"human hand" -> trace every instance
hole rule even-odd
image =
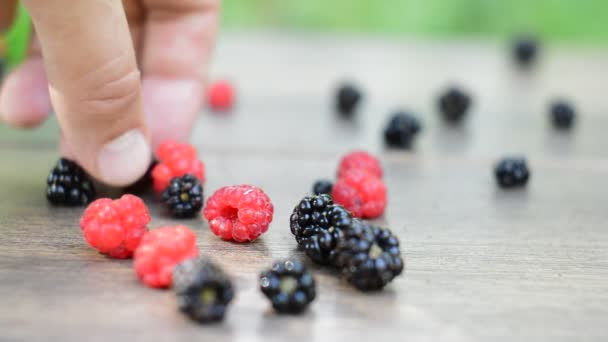
[[[62,155],[76,161],[89,173],[102,182],[117,186],[129,185],[143,175],[150,163],[152,149],[165,139],[184,140],[188,138],[202,102],[203,86],[206,80],[206,70],[216,33],[220,0],[22,0],[30,15],[35,29],[31,42],[27,59],[7,76],[0,92],[0,117],[11,126],[26,128],[41,125],[53,108],[61,129],[60,148]],[[0,13],[7,13],[15,5],[15,0],[5,0],[0,6]],[[0,15],[0,26],[7,16]]]

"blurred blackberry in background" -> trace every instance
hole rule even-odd
[[[516,61],[520,66],[526,67],[531,65],[536,59],[539,52],[539,44],[536,38],[532,36],[522,36],[517,38],[513,44],[513,54]]]
[[[402,148],[410,148],[413,138],[419,133],[421,126],[417,118],[410,114],[405,112],[396,112],[391,118],[384,131],[385,142],[389,147]]]
[[[95,190],[93,184],[82,168],[74,162],[61,157],[50,173],[47,180],[47,190],[46,194],[49,202],[54,205],[63,206],[81,206],[89,203],[95,198]]]
[[[340,240],[336,249],[335,266],[340,268],[345,279],[358,289],[363,291],[380,290],[397,276],[401,274],[404,268],[404,264],[399,247],[399,240],[389,230],[373,226],[366,222],[355,220],[351,229],[344,231],[344,237]]]
[[[316,195],[326,194],[327,195],[331,195],[332,190],[333,188],[333,184],[331,181],[327,180],[319,180],[313,184],[313,194]]]
[[[338,112],[346,116],[352,115],[362,98],[362,94],[355,85],[346,83],[341,86],[340,87],[337,92],[336,99],[336,108]]]
[[[562,129],[569,129],[573,124],[575,120],[576,116],[576,112],[571,104],[563,100],[559,100],[551,104],[550,110],[551,120],[555,128]]]
[[[316,287],[314,279],[312,275],[306,268],[302,262],[298,260],[286,260],[274,263],[271,269],[260,274],[260,288],[263,293],[271,302],[274,309],[280,313],[291,313],[295,314],[304,311],[308,306],[316,297]]]
[[[177,218],[192,217],[198,214],[203,204],[203,188],[199,180],[194,176],[190,174],[187,174],[182,177],[176,177],[171,180],[168,187],[163,192],[161,196],[164,202],[168,208],[172,216]]]
[[[438,103],[439,108],[444,119],[445,120],[452,123],[460,122],[466,114],[471,104],[471,99],[469,95],[462,90],[456,87],[452,87],[440,96]]]
[[[313,261],[322,264],[327,264],[331,262],[335,248],[343,230],[350,228],[353,220],[351,214],[341,206],[333,203],[331,196],[323,194],[321,195],[303,198],[299,204],[295,207],[290,219],[290,228],[292,233],[295,237],[298,244]]]
[[[173,287],[177,296],[179,309],[188,315],[194,320],[203,323],[221,321],[224,317],[227,307],[232,300],[234,295],[233,285],[227,275],[216,265],[212,262],[201,259],[189,259],[179,264],[174,268],[172,276]]]
[[[498,162],[495,167],[495,176],[498,183],[502,188],[509,188],[525,186],[530,176],[530,172],[528,168],[526,160],[523,158],[504,158]]]

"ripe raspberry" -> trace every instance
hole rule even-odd
[[[353,217],[364,218],[375,218],[383,214],[387,203],[387,199],[386,188],[382,180],[367,173],[359,170],[350,170],[337,181],[333,188],[332,195],[334,202],[343,206],[352,213]]]
[[[274,208],[268,196],[259,188],[249,185],[226,186],[218,190],[209,198],[203,211],[203,214],[208,221],[211,231],[216,235],[226,240],[233,240],[239,242],[248,242],[256,240],[260,235],[268,230],[269,225],[272,221]]]
[[[148,286],[158,288],[169,287],[172,283],[172,275],[173,267],[184,260],[198,256],[198,249],[196,245],[196,235],[185,226],[177,226],[175,227],[165,227],[157,229],[148,233],[142,238],[140,246],[136,249],[134,257],[134,266],[139,279]]]
[[[90,245],[103,253],[115,258],[128,258],[132,256],[133,252],[138,246],[142,237],[147,232],[147,225],[150,221],[149,213],[143,201],[139,198],[135,196],[127,194],[114,201],[108,198],[99,199],[89,205],[80,221],[80,226],[85,238]]]
[[[208,102],[211,108],[215,111],[227,111],[231,109],[233,105],[234,99],[234,90],[230,83],[226,81],[217,81],[209,87],[208,92]]]
[[[157,148],[157,155],[159,162],[152,171],[153,184],[155,192],[159,194],[167,188],[171,180],[176,177],[181,177],[188,173],[198,178],[202,184],[205,180],[205,170],[204,165],[201,161],[197,159],[197,152],[193,146],[172,141],[166,141]]]
[[[364,151],[354,151],[344,156],[341,160],[338,169],[338,178],[341,178],[347,172],[352,169],[364,171],[378,178],[382,178],[383,172],[380,162],[377,158],[370,154]]]

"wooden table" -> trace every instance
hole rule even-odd
[[[46,174],[57,157],[55,143],[58,129],[54,120],[34,132],[22,133],[0,126],[0,340],[122,341],[134,339],[144,341],[339,341],[343,340],[412,341],[607,341],[608,332],[608,105],[605,86],[608,73],[608,51],[582,47],[552,46],[545,51],[541,65],[530,73],[519,72],[511,64],[504,45],[478,41],[440,42],[400,41],[396,39],[309,36],[268,33],[227,34],[221,42],[212,74],[231,78],[239,90],[239,107],[230,115],[203,114],[192,137],[208,169],[207,196],[222,185],[246,183],[262,186],[277,207],[270,231],[253,244],[242,245],[220,241],[201,219],[184,221],[197,232],[202,255],[215,258],[234,278],[238,294],[223,325],[197,326],[177,312],[173,292],[148,289],[137,282],[130,261],[109,260],[86,245],[77,226],[83,210],[48,207],[44,195]],[[390,200],[385,217],[379,221],[398,233],[406,260],[406,272],[381,293],[362,295],[324,269],[314,266],[319,298],[302,317],[276,316],[257,288],[258,273],[276,259],[300,254],[288,229],[290,211],[318,177],[333,177],[339,156],[357,147],[379,153],[384,165]],[[379,134],[391,111],[402,106],[420,114],[425,127],[412,152],[385,151]],[[436,94],[452,81],[460,83],[474,94],[474,108],[462,128],[442,126],[435,109]],[[501,192],[494,183],[491,169],[496,159],[511,152],[528,156],[533,174],[526,190]],[[353,121],[340,120],[332,111],[332,94],[337,81],[346,77],[358,81],[365,89],[365,104]],[[557,134],[547,122],[546,101],[562,93],[574,101],[580,114],[575,131]],[[174,222],[161,215],[160,207],[149,198],[153,228]]]

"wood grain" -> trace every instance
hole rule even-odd
[[[177,313],[173,293],[149,289],[137,283],[130,261],[113,261],[96,253],[83,241],[77,224],[83,209],[49,208],[43,195],[46,175],[55,159],[56,123],[52,121],[39,130],[24,134],[0,126],[0,341],[46,340],[77,341],[139,340],[290,341],[392,340],[406,341],[605,341],[608,335],[608,238],[607,222],[608,176],[607,104],[598,76],[608,74],[607,51],[548,48],[543,64],[532,75],[515,74],[499,46],[482,42],[436,43],[386,41],[340,37],[325,38],[267,33],[251,35],[228,35],[220,45],[214,74],[230,75],[239,88],[239,108],[230,116],[203,114],[192,137],[208,168],[207,196],[222,185],[248,183],[264,187],[277,209],[269,232],[252,245],[226,243],[213,236],[201,219],[184,221],[197,232],[201,254],[214,258],[234,277],[237,295],[224,324],[199,327]],[[389,226],[401,237],[407,272],[379,294],[360,294],[326,270],[312,265],[319,284],[319,298],[302,317],[277,316],[257,288],[257,274],[275,259],[300,254],[288,229],[288,219],[293,207],[318,177],[332,177],[340,154],[361,146],[381,155],[389,188],[389,205],[386,216],[378,222]],[[391,109],[405,104],[424,119],[424,132],[410,154],[383,150],[379,133]],[[475,94],[475,107],[466,124],[457,130],[442,126],[434,111],[434,96],[442,86],[459,79]],[[521,191],[499,191],[491,175],[492,163],[504,153],[520,153],[529,156],[533,175],[528,188]],[[336,80],[353,75],[367,88],[365,106],[354,122],[341,121],[332,114],[329,94]],[[547,123],[544,102],[560,91],[574,98],[582,115],[573,134],[554,134]],[[152,228],[172,223],[150,196],[146,198],[153,214]]]

